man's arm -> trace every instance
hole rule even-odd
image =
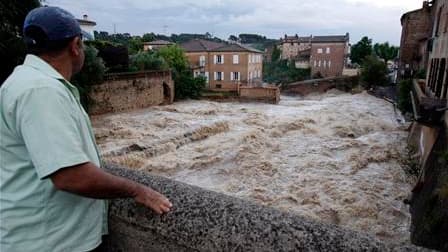
[[[166,197],[150,188],[130,180],[107,173],[92,163],[89,162],[85,163],[61,169],[50,175],[51,180],[57,189],[65,191],[86,197],[103,199],[108,198],[132,198],[137,202],[155,211],[156,213],[161,214],[169,212],[172,205]]]

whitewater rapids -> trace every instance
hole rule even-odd
[[[353,95],[334,90],[322,95],[312,95],[303,98],[282,96],[279,105],[252,103],[219,103],[207,101],[187,101],[125,113],[99,116],[92,118],[98,143],[105,161],[118,163],[133,169],[146,171],[207,189],[249,200],[265,205],[322,221],[369,233],[387,242],[398,243],[408,243],[410,217],[409,212],[403,201],[411,188],[412,181],[404,171],[403,161],[406,157],[406,127],[397,120],[398,116],[390,103],[364,93]]]

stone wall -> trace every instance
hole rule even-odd
[[[168,104],[172,103],[174,98],[174,85],[170,71],[148,71],[144,72],[116,74],[107,75],[103,83],[92,87],[89,94],[90,101],[89,110],[89,114],[94,115],[115,112],[129,111],[135,109],[143,108],[155,105]]]
[[[328,78],[309,80],[300,82],[290,83],[282,86],[282,93],[288,94],[305,96],[312,93],[324,93],[330,89],[335,88],[339,89],[343,91],[349,91],[353,88],[358,85],[358,80],[359,80],[357,76],[351,76],[349,77],[347,76],[345,77]]]
[[[276,104],[278,104],[280,100],[280,89],[277,87],[244,87],[244,86],[239,89],[240,94],[239,96],[241,101],[258,101],[271,103]]]
[[[109,219],[110,223],[109,237],[105,242],[108,251],[248,251],[388,251],[387,247],[376,239],[364,234],[348,230],[334,225],[330,225],[308,220],[302,217],[259,205],[246,201],[167,179],[110,165],[107,169],[112,173],[149,185],[167,196],[173,204],[172,212],[162,216],[158,216],[142,206],[137,206],[131,199],[123,199],[113,200],[110,205]],[[414,251],[410,248],[402,251]]]

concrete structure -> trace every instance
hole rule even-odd
[[[324,77],[331,77],[342,76],[344,67],[347,65],[350,50],[349,39],[349,33],[345,35],[339,36],[319,36],[299,37],[298,35],[290,36],[285,35],[285,37],[281,39],[281,47],[282,53],[281,58],[291,60],[295,62],[297,68],[311,68],[312,75],[316,75]]]
[[[316,79],[298,82],[292,83],[287,84],[289,85],[282,86],[282,93],[290,95],[299,95],[304,96],[308,95],[312,93],[324,93],[330,89],[336,88],[343,91],[347,92],[351,90],[358,85],[359,81],[358,76],[354,76],[350,77],[345,76],[343,77],[335,77],[320,79]]]
[[[89,95],[90,101],[89,110],[89,114],[95,115],[114,112],[129,111],[135,109],[143,108],[151,106],[172,103],[174,99],[174,83],[171,77],[171,71],[148,71],[144,72],[115,74],[110,74],[105,77],[105,82],[101,84],[92,86]]]
[[[83,19],[77,19],[77,20],[80,25],[83,32],[84,40],[94,40],[94,27],[96,26],[96,22],[92,21],[88,19],[88,15],[83,15]]]
[[[252,87],[242,86],[239,91],[239,95],[240,101],[252,101],[265,102],[274,104],[278,104],[280,100],[280,91],[279,87],[274,86],[266,87]]]
[[[162,40],[155,40],[157,41],[145,42],[143,43],[144,49],[143,47],[144,51],[153,50],[157,50],[163,47],[170,46],[170,45],[174,45],[174,43],[168,41]]]
[[[402,31],[399,58],[399,70],[400,76],[411,75],[417,71],[425,69],[427,65],[428,59],[429,48],[431,41],[432,22],[431,7],[429,2],[425,1],[423,4],[423,8],[406,13],[401,18]]]
[[[400,65],[407,65],[412,53],[428,58],[428,63],[425,69],[427,73],[426,80],[413,80],[412,100],[415,120],[410,133],[409,144],[419,157],[416,164],[420,169],[419,179],[412,192],[411,205],[412,224],[411,229],[411,241],[417,245],[448,252],[448,130],[448,104],[447,100],[448,82],[448,0],[424,1],[422,9],[406,14],[402,17],[403,31],[402,39],[403,47]],[[423,59],[417,62],[410,63],[411,70],[417,70],[425,60]],[[416,28],[421,33],[414,36],[406,34]],[[423,47],[418,45],[422,41],[428,41],[427,46]],[[422,54],[418,54],[421,49],[425,49]]]
[[[107,251],[204,251],[388,251],[387,247],[376,239],[364,234],[338,227],[309,220],[296,215],[259,205],[229,196],[217,193],[164,178],[152,176],[147,173],[134,171],[110,165],[107,171],[123,176],[150,186],[166,195],[172,202],[174,206],[171,213],[161,216],[157,216],[148,209],[137,205],[130,199],[120,199],[111,201],[109,217],[110,223],[109,238],[105,242],[107,246]],[[402,251],[416,251],[411,248]]]
[[[238,44],[220,43],[206,40],[197,39],[181,44],[181,46],[185,51],[194,74],[194,76],[204,76],[207,80],[207,88],[211,90],[216,90],[237,91],[240,85],[245,85],[252,86],[261,83],[263,66],[263,52],[259,51],[255,49]]]

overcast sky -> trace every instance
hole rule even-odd
[[[351,33],[351,43],[356,43],[362,36],[367,35],[376,42],[383,42],[388,41],[395,45],[399,45],[401,30],[400,18],[402,14],[408,11],[420,8],[423,0],[255,0],[160,0],[156,1],[134,0],[46,0],[47,5],[58,6],[66,9],[78,17],[88,13],[90,19],[97,22],[96,30],[113,33],[115,24],[116,32],[123,33],[127,32],[136,35],[152,32],[163,34],[180,33],[202,33],[209,32],[218,37],[226,39],[232,34],[237,35],[241,33],[254,33],[277,39],[286,34],[299,34],[299,36],[316,35],[333,35]]]

